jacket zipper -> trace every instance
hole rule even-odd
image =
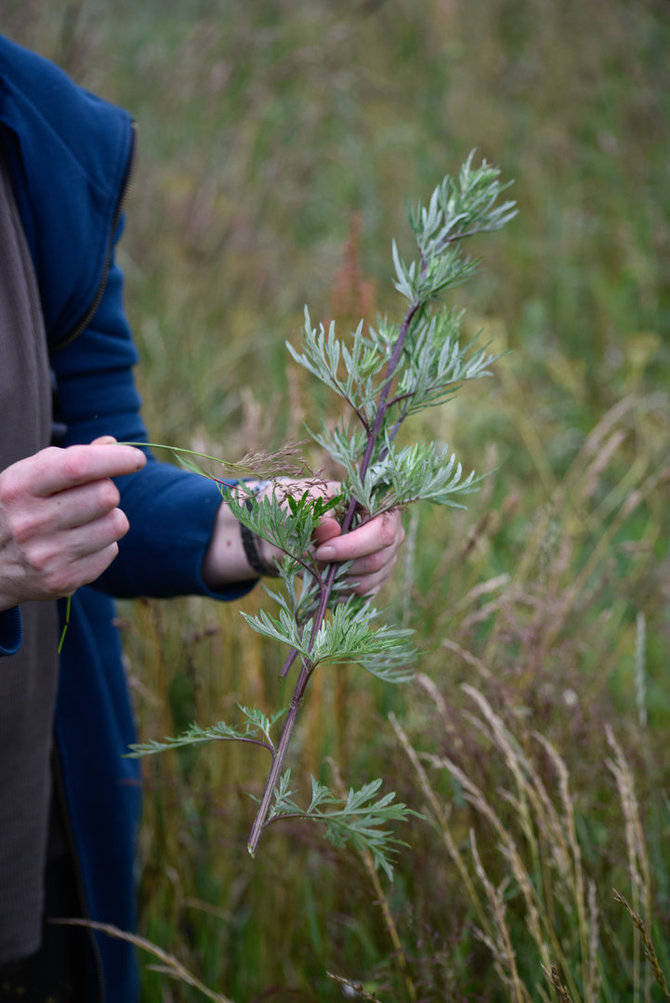
[[[103,269],[97,290],[88,308],[80,319],[68,333],[55,345],[50,347],[50,354],[60,351],[72,342],[83,332],[95,313],[102,299],[111,263],[114,238],[123,210],[131,179],[135,158],[137,134],[137,124],[133,121],[131,125],[131,147],[114,214],[108,240],[108,244]]]

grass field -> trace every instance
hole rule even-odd
[[[409,247],[404,201],[425,198],[446,172],[455,172],[473,147],[512,179],[520,215],[504,232],[477,240],[482,272],[453,300],[503,355],[492,377],[466,389],[424,429],[455,446],[466,467],[491,473],[464,513],[423,509],[409,519],[403,566],[385,596],[389,619],[414,627],[422,655],[415,684],[392,689],[344,667],[315,680],[293,754],[296,773],[358,785],[376,776],[425,817],[405,826],[393,884],[304,826],[276,827],[251,862],[245,840],[266,765],[244,746],[220,745],[149,760],[140,859],[141,933],[178,958],[213,990],[234,1001],[337,1001],[343,994],[382,1001],[643,1001],[669,998],[645,953],[646,936],[670,981],[670,679],[669,675],[670,311],[670,12],[664,0],[339,0],[148,0],[116,3],[7,0],[1,17],[5,33],[57,60],[82,84],[131,110],[139,122],[140,146],[121,258],[127,279],[127,305],[143,361],[138,373],[152,440],[209,451],[229,459],[305,436],[301,425],[334,408],[291,364],[283,343],[299,331],[305,302],[314,316],[346,326],[399,308],[391,281],[390,240]],[[287,699],[277,678],[282,655],[247,629],[236,606],[185,599],[122,606],[129,672],[142,736],[162,737],[189,723],[233,718],[237,701],[273,711]],[[202,998],[195,990],[146,969],[143,1003],[181,1003]],[[258,589],[242,606],[249,611],[266,601]],[[636,927],[613,887],[641,919]]]

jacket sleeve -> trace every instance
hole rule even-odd
[[[15,654],[19,649],[21,645],[23,637],[22,621],[19,607],[14,607],[0,612],[0,657]]]
[[[247,592],[253,583],[245,582],[213,594],[202,581],[201,568],[221,499],[219,486],[206,478],[159,461],[148,451],[150,460],[141,472],[118,479],[122,508],[129,519],[130,531],[120,542],[118,556],[95,586],[117,597],[163,597],[187,594],[201,594],[221,598],[235,598]],[[148,441],[141,414],[141,403],[132,372],[138,358],[123,308],[123,276],[116,263],[112,262],[102,299],[88,328],[67,347],[53,355],[52,362],[57,382],[61,417],[67,427],[66,445],[89,442],[99,435],[114,435],[119,441]]]

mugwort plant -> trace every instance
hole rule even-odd
[[[372,597],[352,596],[345,588],[346,565],[318,565],[313,555],[313,530],[327,510],[339,517],[343,534],[384,512],[424,501],[461,508],[463,496],[477,488],[475,473],[464,474],[462,465],[446,445],[435,441],[408,441],[398,433],[413,416],[449,401],[464,382],[488,375],[494,357],[473,341],[461,343],[463,311],[444,305],[444,294],[473,275],[478,263],[463,251],[468,237],[502,228],[516,213],[515,203],[500,198],[507,185],[500,183],[499,170],[485,161],[475,167],[471,153],[456,177],[446,176],[426,203],[408,210],[409,223],[419,253],[406,263],[393,242],[394,285],[405,304],[399,320],[379,317],[374,327],[361,322],[346,339],[339,338],[334,324],[314,326],[306,308],[302,345],[287,345],[293,359],[341,400],[344,414],[333,428],[324,423],[309,435],[342,470],[339,494],[325,500],[319,491],[306,490],[300,498],[287,493],[280,478],[260,495],[239,485],[234,492],[223,487],[225,498],[241,525],[282,552],[276,587],[266,589],[277,610],[244,616],[251,629],[279,643],[286,652],[280,676],[296,675],[289,707],[269,717],[257,708],[240,708],[245,722],[241,728],[221,722],[204,729],[195,723],[180,736],[132,746],[132,756],[222,739],[256,743],[267,749],[272,761],[247,844],[252,857],[266,828],[279,819],[299,817],[323,823],[330,840],[371,854],[375,865],[392,876],[391,856],[398,842],[387,824],[407,818],[411,811],[391,793],[380,794],[381,780],[371,781],[341,797],[312,777],[310,803],[302,809],[295,800],[285,759],[310,680],[318,669],[337,663],[355,663],[389,684],[409,680],[416,657],[409,630],[382,623]],[[272,736],[280,719],[284,718],[278,741]]]

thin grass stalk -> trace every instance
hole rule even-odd
[[[606,761],[616,781],[624,817],[625,835],[628,859],[628,867],[631,884],[633,908],[636,913],[641,912],[641,901],[643,890],[643,879],[638,865],[639,861],[636,843],[635,826],[636,803],[630,775],[620,747],[614,737],[610,727],[606,728],[608,741],[615,754],[615,760]],[[636,933],[635,946],[635,968],[636,988],[637,984],[639,961],[639,939]],[[639,987],[637,991],[639,996]]]
[[[446,649],[459,655],[460,658],[469,665],[476,669],[483,679],[492,680],[493,674],[487,666],[484,659],[478,657],[449,638],[444,638],[441,642],[441,646]]]
[[[558,872],[567,883],[572,884],[572,868],[570,862],[570,849],[564,837],[564,827],[536,771],[529,760],[510,739],[507,730],[484,696],[472,687],[462,687],[476,702],[492,729],[490,739],[502,750],[508,762],[510,757],[517,762],[513,772],[518,785],[522,783],[527,802],[533,807],[537,827],[547,840]],[[526,807],[522,810],[518,805],[518,813],[525,823],[525,829],[537,873],[542,875],[542,883],[546,893],[545,907],[549,914],[550,926],[554,927],[555,919],[551,883],[544,856],[539,850]],[[510,803],[516,804],[512,798],[508,797]]]
[[[589,949],[589,959],[587,993],[587,998],[598,1000],[600,988],[600,982],[598,964],[599,936],[599,914],[595,884],[590,880],[588,888],[589,928],[590,932]]]
[[[640,611],[636,617],[636,632],[634,666],[634,675],[636,702],[640,727],[645,732],[648,722],[646,692],[646,673],[645,669],[646,659],[646,622],[644,613]]]
[[[670,467],[666,467],[650,475],[641,486],[630,493],[593,547],[585,563],[564,594],[564,599],[559,609],[555,611],[553,622],[549,629],[545,644],[550,645],[559,633],[570,610],[574,607],[595,569],[608,551],[612,541],[621,527],[638,507],[643,503],[656,488],[670,478]]]
[[[416,989],[410,973],[408,963],[388,901],[381,884],[372,856],[366,849],[361,855],[365,867],[376,895],[382,914],[387,931],[394,948],[394,957],[399,968],[405,985],[410,1003],[417,1003],[418,998]]]
[[[607,764],[616,781],[624,817],[626,840],[633,898],[633,910],[637,915],[644,910],[644,920],[650,927],[652,914],[651,897],[651,881],[647,849],[638,806],[633,777],[628,763],[611,727],[607,724],[606,731],[607,740],[614,753],[614,760],[607,760]],[[634,952],[635,956],[634,985],[639,998],[641,935],[640,927],[635,923]],[[651,971],[645,965],[644,982],[644,991],[645,1001],[650,1000],[651,984]]]
[[[194,988],[213,1003],[235,1003],[230,998],[207,987],[183,965],[174,955],[170,954],[144,938],[121,930],[113,925],[82,919],[54,919],[49,921],[57,925],[78,926],[87,928],[127,942],[157,958],[162,964],[158,966],[151,966],[151,969]]]
[[[526,906],[527,913],[526,924],[533,940],[538,948],[542,964],[548,967],[551,963],[551,958],[548,946],[542,932],[542,923],[538,906],[539,900],[532,886],[527,869],[522,866],[519,855],[510,853],[507,846],[503,845],[500,848],[503,855],[510,865],[513,875],[522,892]]]
[[[416,989],[410,973],[407,959],[387,897],[384,892],[372,855],[368,849],[362,849],[360,855],[377,898],[388,934],[394,949],[394,956],[404,981],[410,1003],[417,1003],[418,998]],[[345,796],[345,789],[340,770],[335,764],[331,763],[335,776],[335,785],[341,797]]]
[[[523,440],[539,476],[540,481],[548,500],[554,495],[557,486],[556,479],[547,455],[543,440],[528,412],[526,407],[522,405],[514,410],[513,416],[517,424]],[[501,367],[501,375],[507,399],[513,408],[516,401],[523,401],[523,393],[513,372],[509,367]]]
[[[465,799],[490,823],[500,840],[501,853],[505,847],[509,859],[514,858],[516,868],[523,871],[524,867],[517,847],[507,828],[480,789],[449,757],[439,757],[426,754],[424,758],[435,766],[446,769],[461,785]],[[554,926],[548,921],[537,891],[529,880],[524,885],[531,892],[533,901],[540,917],[554,957],[558,961],[565,972],[573,993],[578,996],[577,989],[572,978],[564,951],[557,937]],[[542,950],[538,943],[538,950]]]
[[[494,928],[498,936],[491,946],[495,946],[494,955],[494,963],[504,983],[511,988],[516,1003],[532,1003],[531,999],[519,976],[516,961],[516,957],[506,919],[506,911],[500,888],[495,888],[488,876],[479,857],[474,831],[470,829],[470,844],[475,870],[486,893],[495,921]],[[503,961],[506,966],[507,972],[502,966]]]
[[[566,820],[560,820],[532,763],[520,751],[484,696],[471,686],[463,686],[464,691],[474,699],[491,730],[488,737],[502,753],[518,785],[526,796],[522,803],[507,794],[506,800],[514,806],[521,819],[525,819],[525,834],[531,828],[529,847],[538,846],[528,811],[528,805],[532,806],[538,828],[547,840],[559,873],[565,882],[578,913],[583,979],[586,990],[595,984],[594,978],[589,974],[597,964],[595,949],[591,949],[592,938],[589,934],[580,851],[576,836],[574,813],[565,764],[547,741],[539,737],[553,761],[558,774]],[[517,848],[508,831],[480,789],[447,757],[429,757],[429,761],[446,768],[462,786],[467,798],[492,825],[499,836],[501,850],[510,864],[524,896],[530,920],[529,929],[543,960],[548,961],[546,937],[554,957],[562,965],[572,995],[580,999],[580,994],[572,977],[564,952],[556,935],[552,895],[543,855],[537,851],[535,860],[539,860],[547,900],[542,902],[528,875]],[[533,917],[539,917],[544,934],[533,923]],[[563,837],[566,829],[568,833],[568,841]]]
[[[613,431],[591,463],[585,470],[580,478],[579,487],[579,498],[582,504],[586,504],[593,496],[608,465],[625,441],[628,433],[624,429],[618,428]],[[592,512],[588,521],[595,519],[596,524],[600,524],[618,503],[616,503],[610,508],[612,495],[618,495],[622,482],[615,488]],[[629,471],[635,467],[634,463],[632,468],[628,467]],[[628,492],[624,490],[623,497]]]
[[[591,432],[571,466],[562,483],[551,492],[549,505],[529,540],[514,575],[514,582],[519,583],[525,580],[536,559],[547,533],[550,510],[565,510],[566,506],[574,504],[574,499],[581,493],[576,489],[580,479],[587,479],[599,466],[599,452],[605,439],[630,410],[639,405],[639,400],[632,395],[615,404],[600,421]],[[667,468],[649,476],[641,488],[634,489],[622,503],[621,508],[599,540],[582,570],[568,591],[569,599],[562,609],[560,616],[556,616],[548,640],[552,640],[560,630],[568,611],[572,608],[593,570],[610,544],[612,538],[640,501],[646,499],[653,489],[668,476]],[[634,463],[625,476],[626,484],[634,471],[640,473]],[[585,472],[583,465],[595,456]],[[650,402],[650,406],[658,404],[656,396]]]
[[[519,797],[517,810],[522,829],[529,846],[534,865],[538,866],[539,852],[529,811],[528,796],[529,785],[526,778],[531,772],[530,765],[525,757],[513,743],[510,735],[499,716],[495,714],[486,698],[475,687],[465,684],[461,688],[477,705],[491,732],[490,738],[503,754],[506,763],[514,779]]]
[[[412,606],[412,589],[415,578],[416,544],[419,525],[419,512],[415,506],[411,511],[408,519],[406,536],[404,548],[403,569],[402,610],[401,623],[404,628],[408,628],[410,623]]]
[[[636,394],[631,394],[618,401],[603,415],[589,433],[566,473],[562,486],[566,498],[575,497],[579,480],[583,478],[583,468],[589,465],[594,457],[597,458],[602,450],[602,444],[607,437],[611,435],[617,424],[632,410],[638,407],[640,402]]]
[[[564,762],[548,739],[539,733],[535,733],[535,738],[540,742],[550,758],[559,777],[559,789],[564,811],[572,862],[573,897],[577,907],[581,954],[582,975],[585,992],[585,998],[589,1003],[593,1001],[589,988],[591,984],[589,973],[591,969],[590,956],[590,942],[584,875],[582,865],[581,850],[577,839],[575,823],[574,806],[570,790],[568,772]]]
[[[426,772],[406,733],[392,712],[389,719],[394,731],[418,778],[421,789],[430,808],[450,858],[456,867],[478,921],[483,930],[492,934],[487,914],[470,874],[464,863],[453,835],[448,816],[431,785]]]
[[[624,504],[627,497],[634,492],[649,470],[650,458],[644,455],[636,457],[627,468],[625,473],[618,482],[607,494],[595,509],[590,512],[585,521],[586,532],[594,530],[605,524],[608,518]]]
[[[547,978],[558,994],[560,1003],[574,1003],[567,989],[561,981],[559,972],[556,966],[542,966]]]
[[[660,965],[656,951],[647,930],[644,922],[639,914],[632,909],[626,899],[616,889],[612,889],[615,900],[625,908],[633,922],[636,929],[639,933],[645,948],[645,953],[651,967],[654,977],[661,988],[666,999],[670,999],[670,994],[665,977]]]

